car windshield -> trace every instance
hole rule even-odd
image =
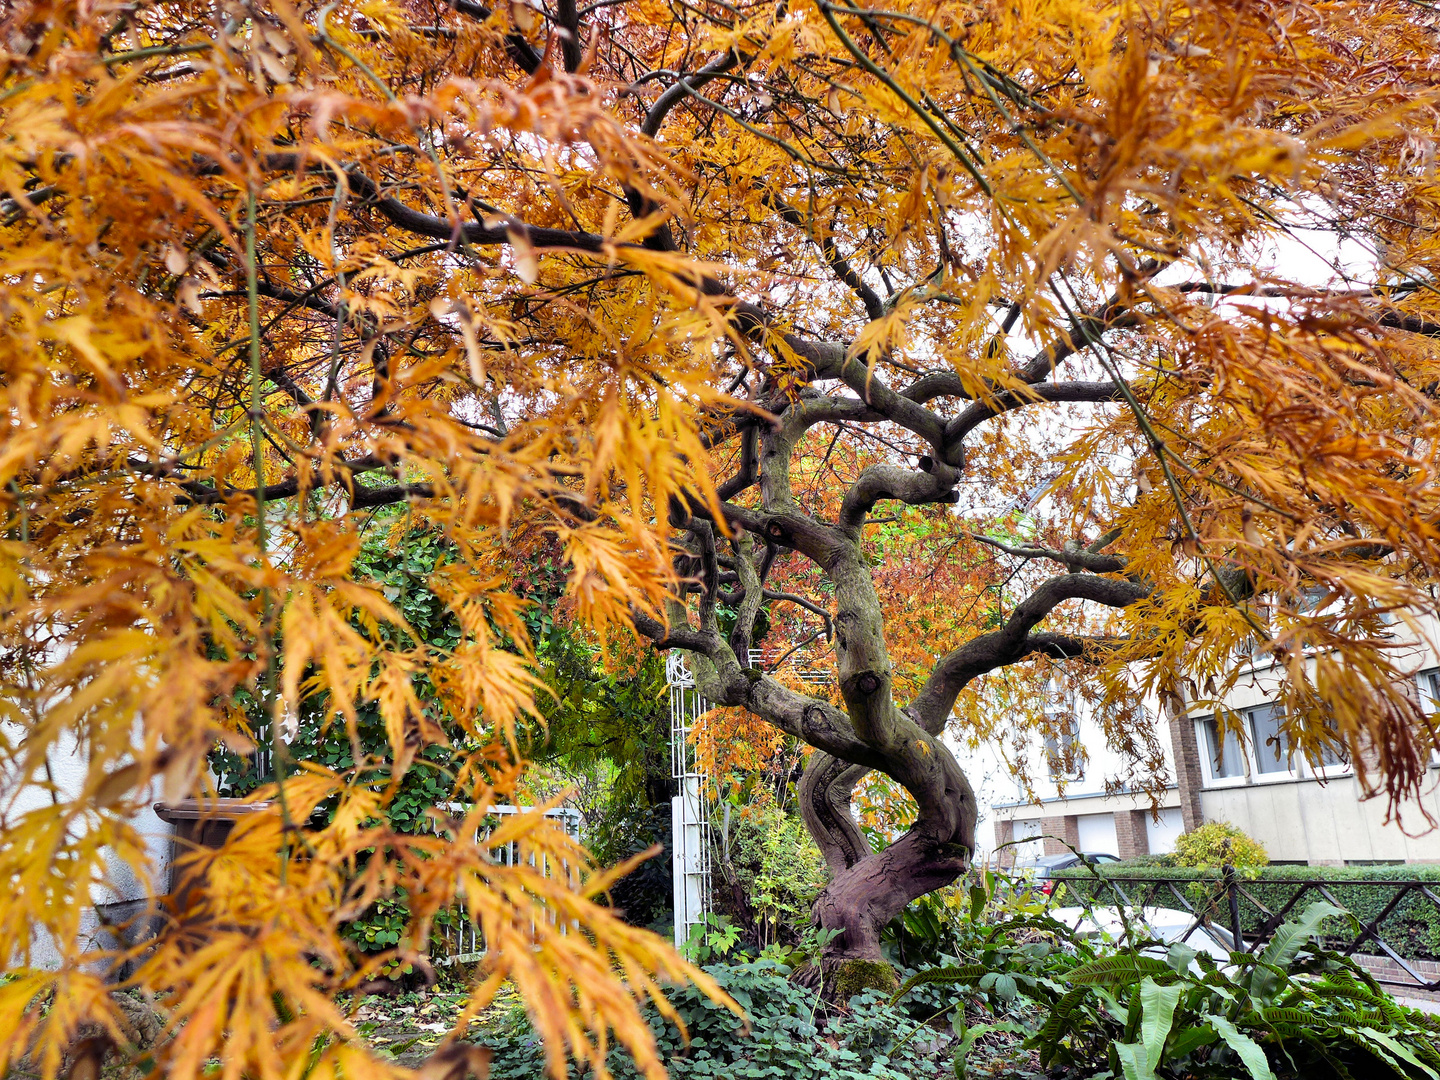
[[[1037,860],[1034,865],[1040,869],[1060,869],[1074,864],[1079,860],[1072,854],[1045,856]]]

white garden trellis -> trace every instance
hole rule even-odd
[[[431,940],[431,953],[438,965],[476,962],[484,957],[486,942],[461,902],[451,909],[450,917],[439,924]],[[535,806],[493,805],[476,834],[477,843],[494,832],[504,818],[533,811]],[[571,838],[578,841],[580,837],[581,816],[577,810],[565,807],[554,807],[545,811],[545,817],[561,825]],[[491,850],[491,858],[498,864],[511,866],[520,864],[520,845],[517,840]],[[537,866],[545,876],[571,877],[574,869],[570,863],[553,864],[547,860],[544,866],[539,867],[533,854],[528,861],[530,866]],[[464,803],[444,803],[437,807],[453,817],[462,817],[470,808]],[[437,833],[441,829],[437,821],[433,826]]]
[[[677,783],[677,794],[671,798],[674,938],[677,947],[688,941],[692,928],[703,923],[711,905],[711,830],[709,812],[709,777],[699,760],[691,735],[697,722],[710,706],[697,689],[694,676],[680,651],[670,651],[666,659],[666,673],[670,694],[672,775]],[[795,672],[800,682],[814,685],[831,681],[830,672],[806,669]],[[767,657],[763,650],[752,649],[747,660],[751,666],[762,667]]]
[[[711,839],[709,819],[709,779],[700,762],[691,735],[697,721],[709,707],[700,694],[682,653],[672,650],[666,656],[666,674],[670,692],[672,776],[676,780],[677,792],[671,800],[674,940],[677,947],[687,942],[692,928],[703,923],[710,906],[711,862]]]

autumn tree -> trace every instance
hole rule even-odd
[[[382,1075],[331,1001],[366,970],[336,933],[347,913],[404,888],[414,914],[403,955],[419,957],[433,913],[462,896],[491,945],[476,1007],[508,976],[531,1000],[557,1075],[565,1052],[602,1063],[610,1027],[659,1075],[634,998],[687,971],[656,939],[621,925],[590,899],[610,881],[532,815],[513,829],[536,853],[580,870],[564,880],[493,865],[472,836],[486,805],[513,790],[535,685],[521,602],[508,587],[515,545],[542,534],[565,553],[567,608],[601,635],[631,628],[690,657],[706,695],[812,746],[801,795],[833,876],[816,914],[835,936],[827,965],[878,959],[877,928],[912,898],[955,879],[973,853],[974,796],[941,736],[952,715],[983,725],[989,672],[1100,686],[1112,739],[1148,751],[1132,691],[1225,682],[1236,643],[1257,638],[1286,669],[1286,726],[1306,755],[1343,743],[1368,784],[1398,801],[1415,789],[1433,733],[1398,681],[1389,621],[1431,603],[1435,532],[1436,17],[1408,0],[1311,4],[1070,0],[896,4],[518,0],[494,10],[473,1],[32,2],[6,16],[0,74],[4,443],[0,455],[6,780],[0,946],[19,976],[0,990],[0,1033],[51,1068],[83,1020],[115,1020],[101,981],[81,960],[77,923],[112,854],[146,870],[130,819],[153,791],[195,792],[214,741],[248,738],[238,687],[261,694],[275,733],[312,698],[342,727],[373,702],[391,742],[385,766],[303,770],[270,791],[275,809],[238,829],[140,967],[137,983],[171,995],[160,1067],[188,1076],[224,1047],[224,1075],[280,1076],[316,1054],[317,1072]],[[444,650],[413,639],[381,591],[355,584],[353,560],[376,507],[397,505],[457,553],[431,577],[464,633]],[[445,737],[415,700],[412,678],[423,667],[452,720],[482,749],[453,756],[454,792],[477,808],[430,839],[392,836],[372,824],[413,755]],[[756,614],[766,605],[834,626],[835,696],[748,664]],[[854,784],[872,770],[909,791],[918,815],[903,839],[872,856],[847,814]],[[50,780],[49,758],[77,750],[89,768],[81,791]],[[39,936],[66,951],[58,973],[29,966]],[[886,540],[890,518],[927,524],[920,546]],[[359,852],[394,850],[369,877],[353,873]],[[324,829],[304,824],[323,800],[340,806]]]
[[[685,160],[694,171],[754,195],[749,249],[733,216],[707,229],[708,197],[679,234],[652,233],[650,246],[702,249],[712,262],[757,271],[760,285],[728,306],[746,403],[707,427],[717,491],[666,508],[682,549],[665,620],[636,620],[657,642],[689,652],[710,700],[748,712],[814,748],[801,785],[802,810],[833,871],[815,917],[838,935],[826,963],[879,962],[879,929],[911,900],[955,879],[972,858],[976,807],[970,785],[940,736],[958,712],[962,729],[999,728],[985,675],[1024,664],[1031,694],[1006,720],[1042,724],[1045,683],[1077,683],[1095,700],[1109,737],[1154,781],[1163,756],[1139,695],[1156,690],[1170,709],[1225,696],[1238,646],[1270,652],[1284,671],[1287,738],[1312,760],[1347,753],[1368,789],[1399,805],[1417,790],[1435,734],[1393,658],[1405,638],[1389,626],[1433,605],[1434,311],[1433,57],[1415,44],[1434,20],[1397,8],[1326,7],[1297,22],[1266,6],[899,11],[819,3],[815,37],[797,12],[789,42],[713,59],[748,70],[743,88],[698,93],[696,79],[723,84],[726,73],[699,67],[684,91],[696,122],[734,135]],[[837,699],[749,664],[756,613],[788,602],[834,624]],[[873,855],[851,815],[854,786],[871,771],[886,774],[915,800],[915,823],[895,845]],[[930,549],[897,573],[876,533],[917,506],[961,504],[960,517],[930,513]],[[1023,536],[996,533],[1020,506],[1036,515]],[[717,273],[704,281],[706,295],[740,294]]]

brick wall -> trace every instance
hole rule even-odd
[[[1117,844],[1119,857],[1123,859],[1149,854],[1147,825],[1146,820],[1149,812],[1140,810],[1121,810],[1114,813]]]
[[[1440,993],[1419,989],[1414,982],[1414,977],[1388,956],[1359,954],[1352,958],[1378,980],[1386,980],[1385,989],[1396,996],[1429,1001],[1440,1001]],[[1423,979],[1431,982],[1440,980],[1440,962],[1419,960],[1406,961]]]
[[[1016,859],[1016,850],[1014,846],[1007,847],[1003,846],[1013,842],[1015,838],[1015,824],[1013,819],[995,821],[995,840],[997,852],[997,861],[1000,867],[1006,869],[1013,867]]]
[[[1184,829],[1187,833],[1204,822],[1201,800],[1203,775],[1195,722],[1178,702],[1164,707],[1169,719],[1171,742],[1175,762],[1176,780]]]
[[[1066,842],[1077,851],[1079,847],[1078,820],[1074,814],[1062,817],[1048,817],[1041,819],[1041,828],[1044,835],[1043,846],[1045,855],[1063,854],[1071,849],[1065,846]]]

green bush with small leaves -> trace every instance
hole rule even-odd
[[[728,835],[719,839],[719,873],[728,889],[718,890],[719,900],[733,920],[749,929],[759,950],[774,944],[796,945],[810,924],[813,904],[829,878],[822,855],[798,815],[781,809],[770,796],[762,796],[732,817]],[[732,898],[738,889],[746,910],[737,910]]]
[[[1249,870],[1267,865],[1270,859],[1263,845],[1229,822],[1208,822],[1180,836],[1176,842],[1174,858],[1177,865],[1192,868],[1219,868],[1228,863],[1238,869]]]

